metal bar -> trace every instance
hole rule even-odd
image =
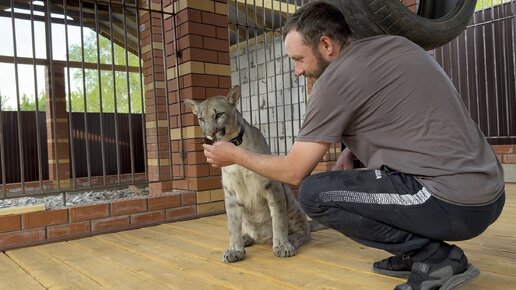
[[[88,108],[87,104],[86,83],[85,61],[84,44],[84,34],[83,15],[82,17],[83,9],[83,5],[80,1],[79,11],[81,24],[80,28],[81,40],[81,67],[82,71],[83,97],[84,110],[83,115],[84,124],[85,136],[89,136],[88,119]],[[91,165],[90,146],[90,142],[89,137],[85,137],[86,153],[86,163],[87,171],[88,185],[91,189],[92,179]]]
[[[236,21],[234,23],[230,23],[230,25],[235,27],[235,32],[236,30],[235,36],[236,40],[235,41],[236,44],[233,46],[235,49],[235,58],[236,66],[235,64],[236,75],[238,78],[238,84],[241,88],[242,86],[239,69],[240,71],[240,53],[239,34],[238,13],[238,9],[236,0],[233,1],[234,5],[228,5],[228,15],[231,15],[231,7],[234,7],[235,13],[235,17]],[[239,103],[240,112],[244,115],[243,108],[243,97],[242,95],[242,99]],[[229,39],[230,44],[231,42],[232,33],[231,35],[231,29],[228,29]],[[233,82],[233,78],[231,78],[231,82],[233,86],[235,85]]]
[[[8,63],[10,64],[16,61],[20,64],[33,65],[33,64],[40,65],[48,65],[49,63],[47,59],[36,58],[20,57],[6,56],[0,55],[0,63]],[[127,67],[123,65],[118,65],[100,64],[101,70],[110,70],[113,68],[119,72],[125,72],[127,69],[129,72],[138,73],[139,71],[137,66],[131,66]],[[73,61],[69,60],[68,65],[71,68],[76,68],[95,69],[99,67],[96,63],[86,63],[77,61]],[[59,66],[66,66],[67,64],[66,61],[57,60],[53,60],[53,63]]]
[[[144,85],[142,69],[142,60],[141,62],[142,57],[141,48],[140,33],[140,29],[137,29],[138,47],[137,51],[138,53],[138,73],[140,84],[140,93],[142,117],[141,120],[143,132],[142,135],[142,141],[144,157],[145,178],[148,182],[149,178],[148,172],[147,149],[147,145],[146,140],[147,136],[145,119],[146,120],[145,106],[144,99],[145,101],[144,90]],[[137,27],[140,27],[140,8],[139,6],[141,2],[137,1],[136,14]]]
[[[132,100],[131,95],[130,76],[129,71],[130,70],[126,69],[126,79],[127,91],[128,113],[129,139],[130,162],[131,172],[131,182],[134,183],[135,181],[135,166],[134,153],[133,136],[132,127],[133,129],[132,118]],[[126,11],[125,0],[123,2],[124,6],[122,10],[123,18],[123,26],[126,27],[127,25],[127,18]],[[128,50],[124,49],[125,53],[125,65],[127,69],[129,65]],[[127,30],[124,30],[124,47],[127,48]]]
[[[511,29],[512,59],[513,73],[516,73],[516,34],[515,30],[516,24],[516,1],[512,0],[511,3],[511,13],[512,19],[511,17],[512,22]],[[516,120],[513,123],[509,121],[516,119],[516,116],[516,115],[511,115],[511,112],[516,114],[515,110],[510,110],[507,117],[508,124],[509,128],[509,136],[513,131],[516,136]],[[514,90],[513,103],[514,104],[516,103],[516,81],[512,81],[514,86],[513,89]],[[509,111],[510,106],[511,107],[509,103],[507,107]],[[515,127],[511,127],[510,124],[511,124]],[[514,109],[514,105],[512,106]]]
[[[508,64],[507,54],[506,35],[506,23],[502,21],[501,26],[502,44],[503,74],[502,79],[505,75],[504,85],[504,89],[505,109],[506,113],[505,118],[506,124],[506,135],[509,135],[510,131],[509,114],[509,101],[508,103],[509,96],[508,79],[509,79],[507,66]],[[505,6],[503,3],[501,7],[502,8],[500,13],[502,16],[505,12]]]
[[[39,102],[38,95],[37,72],[37,68],[35,60],[36,56],[35,43],[35,35],[34,30],[35,30],[33,17],[34,11],[34,5],[32,1],[30,4],[31,39],[32,39],[31,47],[32,51],[34,86],[35,90],[35,105],[36,133],[37,151],[38,167],[38,171],[39,189],[42,194],[43,190],[43,181],[42,183],[43,177],[42,160],[41,139],[41,134],[39,126],[40,121],[39,116]]]
[[[284,148],[284,154],[288,153],[288,152],[287,139],[288,141],[286,126],[287,128],[286,122],[287,124],[286,105],[286,101],[285,101],[287,97],[285,94],[286,89],[286,85],[284,75],[284,57],[283,44],[281,40],[280,41],[281,66],[280,72],[281,76],[281,81],[282,89],[281,93],[282,97],[283,121],[283,126]],[[282,0],[280,0],[279,3],[279,27],[280,31],[282,26],[283,28],[282,19]]]
[[[120,154],[119,143],[120,145],[118,126],[118,103],[117,98],[116,73],[114,68],[115,62],[115,52],[114,45],[113,41],[110,41],[111,45],[110,44],[111,52],[111,59],[113,82],[113,91],[114,113],[115,140],[115,150],[117,170],[117,183],[121,183],[121,175]],[[110,29],[111,39],[113,39],[113,25],[112,6],[110,0],[110,5],[108,6],[109,22]]]
[[[495,24],[494,21],[491,25],[491,30],[493,41],[492,40],[493,58],[493,71],[494,87],[493,85],[495,100],[495,105],[496,111],[495,110],[494,114],[496,117],[496,131],[497,136],[500,136],[500,117],[498,113],[497,112],[499,112],[499,103],[498,88],[497,63],[497,59],[496,40],[495,28]],[[494,4],[493,0],[491,0],[491,19],[493,20],[495,19],[494,8]]]
[[[267,133],[268,131],[267,138],[268,143],[271,147],[272,143],[272,138],[270,116],[270,112],[271,108],[269,100],[269,74],[268,76],[269,61],[267,58],[267,52],[266,54],[268,42],[266,34],[268,29],[266,19],[267,19],[266,14],[266,9],[262,9],[264,22],[263,24],[264,30],[265,35],[263,43],[263,48],[265,56],[265,69],[266,91],[266,95],[267,103],[266,101],[267,119]],[[274,32],[272,28],[270,28],[272,39],[274,36]],[[274,56],[272,56],[272,60],[274,63]]]
[[[476,104],[477,118],[477,124],[481,129],[481,123],[482,125],[480,114],[480,108],[479,89],[479,85],[480,81],[478,78],[478,60],[479,54],[477,48],[477,28],[481,28],[482,27],[473,26],[473,37],[474,53],[473,51],[474,59],[474,73],[476,78],[475,81]],[[474,22],[476,22],[476,15],[474,15],[473,20],[474,18]]]
[[[271,28],[273,37],[272,38],[272,48],[273,62],[274,72],[278,72],[276,65],[276,49],[275,34],[274,36],[275,31],[274,27],[275,21],[274,22],[275,18],[274,12],[275,10],[274,6],[274,2],[271,2]],[[280,132],[279,124],[278,103],[278,99],[279,98],[275,97],[275,103],[274,101],[275,106],[274,111],[275,111],[276,129],[275,144],[276,142],[276,154],[280,153],[279,147],[280,149],[280,142],[279,138]],[[274,95],[276,95],[278,91],[277,76],[275,75],[273,83],[274,83]]]
[[[248,87],[249,91],[249,122],[254,125],[253,114],[253,96],[252,84],[253,80],[251,78],[251,65],[249,49],[250,45],[249,40],[249,23],[248,19],[249,19],[248,11],[246,8],[244,12],[245,18],[245,26],[246,46],[245,51],[246,49],[247,63]],[[244,7],[248,8],[247,7],[247,0],[245,0]],[[259,113],[259,105],[258,107],[258,115]],[[258,85],[258,80],[257,83]]]
[[[46,24],[47,38],[46,36],[47,48],[47,58],[49,62],[49,78],[50,82],[49,86],[51,87],[50,92],[51,92],[50,96],[46,96],[52,101],[50,110],[52,110],[51,126],[53,127],[54,136],[53,137],[53,141],[54,153],[57,153],[58,152],[57,143],[58,145],[58,140],[55,132],[57,132],[56,123],[56,106],[55,102],[56,94],[55,90],[56,88],[55,83],[53,55],[52,31],[51,14],[51,4],[47,2],[46,5],[47,12],[46,15],[47,19],[45,23]],[[59,158],[54,154],[55,170],[55,175],[57,179],[57,190],[60,191],[61,189],[61,183],[59,169]]]
[[[23,143],[22,132],[21,106],[20,101],[19,81],[18,68],[18,64],[15,60],[14,64],[15,74],[16,101],[17,105],[17,119],[18,127],[17,125],[18,141],[19,156],[20,174],[20,182],[22,186],[22,191],[25,195],[25,171]],[[14,56],[17,56],[16,26],[15,22],[14,13],[11,13],[12,32],[13,38],[13,48]],[[11,7],[14,7],[14,0],[11,0]],[[15,11],[11,8],[11,12]]]
[[[468,31],[469,27],[467,27],[464,32],[464,44],[465,64],[465,76],[466,86],[465,90],[467,103],[467,108],[471,115],[471,94],[470,87],[469,66],[469,59],[468,38]],[[461,93],[463,93],[462,90]]]
[[[293,95],[294,85],[292,81],[292,72],[291,68],[292,68],[290,59],[287,55],[288,71],[288,89],[290,97],[290,105],[291,119],[290,123],[291,133],[291,143],[290,145],[291,147],[294,141],[295,131],[295,114],[294,99]],[[282,31],[283,25],[281,25],[280,28],[280,39],[282,39]],[[288,12],[287,10],[287,14],[288,16]],[[283,50],[283,46],[282,44],[282,48]],[[283,51],[282,54],[283,56]]]
[[[171,140],[171,133],[170,121],[168,121],[170,118],[170,109],[169,90],[167,72],[168,67],[167,64],[167,58],[165,46],[166,45],[165,34],[164,25],[165,27],[164,20],[165,16],[164,11],[163,1],[160,1],[161,9],[160,17],[161,21],[161,33],[163,65],[163,73],[165,89],[165,97],[167,124],[167,140],[169,160],[169,178],[172,179],[174,178],[173,170],[172,157],[173,156]],[[179,87],[178,85],[177,103],[180,109],[181,103],[179,97]],[[177,55],[178,53],[176,49],[175,53],[176,57],[176,68],[179,65]],[[186,156],[181,155],[182,159],[182,163],[184,164],[184,159]],[[181,112],[179,113],[178,120],[182,118]],[[179,84],[179,74],[177,74],[177,80]],[[182,125],[180,130],[182,132]],[[177,32],[174,30],[174,34]]]
[[[184,143],[183,122],[182,118],[183,114],[181,103],[181,95],[179,75],[180,75],[179,64],[179,59],[178,55],[179,51],[178,47],[177,28],[176,16],[177,14],[176,10],[176,5],[173,5],[172,17],[173,27],[174,45],[175,59],[176,63],[175,67],[177,94],[177,100],[179,108],[178,125],[180,129],[180,146],[179,150],[182,162],[182,166],[181,175],[178,179],[184,179],[186,175],[185,171],[186,169],[185,158],[186,160],[186,152]],[[170,134],[170,122],[167,122],[168,126],[168,137],[169,147],[171,141]],[[166,74],[168,66],[165,66],[165,82],[168,83],[168,79]],[[168,109],[168,86],[166,86],[167,104]],[[165,39],[163,38],[163,44],[165,47]],[[164,46],[163,47],[164,55],[166,51]],[[172,168],[170,173],[173,174]],[[166,56],[165,59],[165,64],[166,62]],[[165,34],[163,32],[163,37]],[[172,165],[172,162],[169,163]]]
[[[491,135],[490,128],[490,118],[489,120],[490,115],[489,112],[490,110],[488,94],[489,94],[487,82],[488,81],[487,72],[487,58],[486,54],[487,50],[486,41],[486,28],[484,25],[482,28],[482,32],[483,40],[482,38],[484,57],[483,55],[484,65],[484,77],[485,89],[486,113],[486,121],[487,125],[485,134],[489,135],[490,136]],[[485,11],[484,2],[482,2],[482,11],[483,19],[485,19]]]
[[[2,196],[4,199],[7,195],[6,186],[7,185],[6,178],[6,165],[5,167],[6,161],[4,147],[5,142],[4,141],[4,126],[3,122],[4,116],[3,109],[1,103],[0,104],[0,151],[1,167],[2,189]]]
[[[98,74],[99,96],[100,125],[101,145],[102,168],[103,174],[103,184],[106,185],[106,178],[107,174],[106,169],[106,158],[104,141],[104,137],[103,106],[102,83],[102,73],[100,67],[101,60],[100,59],[100,40],[99,27],[98,8],[98,4],[94,2],[95,18],[96,35],[97,57],[97,63],[98,65],[97,70]]]
[[[301,87],[299,79],[295,74],[292,69],[293,67],[292,61],[289,57],[289,65],[291,74],[293,74],[297,79],[298,100],[298,128],[301,128],[302,124],[301,107],[301,94],[300,87]],[[306,105],[306,96],[308,93],[306,86],[305,84],[305,98],[304,102]],[[297,0],[295,2],[296,8],[298,7]],[[300,7],[304,3],[300,3],[302,4],[298,6]],[[306,85],[306,80],[305,83]]]
[[[257,99],[258,107],[257,111],[258,115],[258,122],[257,127],[261,130],[262,123],[261,116],[261,102],[260,85],[259,60],[258,62],[259,57],[258,50],[258,30],[257,25],[258,27],[257,18],[258,20],[257,13],[256,4],[256,0],[253,0],[253,18],[255,21],[253,28],[254,34],[254,46],[253,46],[255,54],[256,62],[256,78],[257,86],[256,84],[257,94]]]
[[[72,174],[71,179],[71,185],[72,189],[76,189],[76,172],[75,155],[75,151],[73,133],[72,103],[71,94],[71,85],[69,61],[69,46],[68,29],[67,20],[68,16],[67,5],[67,1],[63,0],[63,5],[65,33],[66,58],[67,87],[68,89],[68,103],[69,107],[68,114],[69,142],[70,140],[70,161]],[[66,197],[64,200],[64,204],[66,207]]]

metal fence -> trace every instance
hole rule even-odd
[[[143,130],[141,126],[143,114],[128,114],[120,113],[116,115],[112,113],[103,113],[103,120],[104,126],[103,130],[104,138],[101,138],[100,113],[71,113],[72,134],[71,138],[73,145],[75,170],[73,178],[81,178],[91,176],[96,176],[139,173],[143,173],[145,169],[144,162],[144,153],[142,144]],[[20,155],[24,156],[23,171],[23,178],[25,182],[44,180],[49,179],[47,138],[45,116],[46,112],[26,112],[3,111],[0,116],[3,136],[9,142],[4,142],[3,149],[5,161],[0,158],[0,164],[4,164],[5,169],[0,167],[0,175],[4,183],[18,183],[22,182]],[[120,157],[120,165],[115,158],[107,158],[103,159],[101,154],[95,154],[102,151],[102,143],[104,143],[106,156],[116,156],[118,147]],[[18,132],[22,132],[22,145],[20,146],[18,139]],[[21,124],[18,123],[17,114],[20,114]],[[86,156],[90,156],[91,160],[87,160]],[[115,123],[114,117],[119,118]],[[19,153],[20,147],[24,152]],[[118,143],[116,140],[118,131]],[[116,123],[118,128],[113,127]],[[38,139],[38,129],[40,134]],[[88,155],[85,150],[89,150]]]
[[[472,117],[487,137],[490,144],[516,144],[516,82],[515,78],[516,68],[515,48],[516,42],[516,1],[512,0],[496,5],[494,1],[483,1],[479,11],[475,12],[471,22],[463,33],[451,42],[435,50],[434,56],[448,74],[459,91]]]
[[[146,182],[145,129],[144,106],[138,23],[138,1],[73,1],[59,0],[41,1],[9,0],[0,2],[0,28],[2,32],[2,44],[0,48],[0,113],[3,123],[0,127],[0,155],[2,178],[0,198],[29,194],[36,194],[97,188]]]

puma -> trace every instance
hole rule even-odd
[[[295,255],[297,249],[311,239],[310,228],[307,218],[294,197],[291,190],[286,184],[266,178],[238,165],[231,165],[222,168],[222,179],[229,234],[229,247],[224,253],[223,258],[225,262],[230,263],[244,260],[246,253],[245,248],[255,243],[264,244],[272,244],[273,254],[279,257],[290,257]],[[239,86],[234,86],[226,96],[215,96],[202,101],[196,101],[188,98],[184,101],[191,106],[193,113],[197,116],[199,125],[202,129],[206,142],[228,141],[247,150],[263,154],[271,154],[269,145],[259,129],[249,124],[242,116],[237,107],[241,95]]]

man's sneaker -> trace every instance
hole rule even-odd
[[[447,258],[440,262],[434,263],[414,262],[411,272],[407,282],[396,286],[395,290],[429,290],[433,289],[446,290],[456,289],[464,286],[476,278],[480,272],[474,265],[468,264],[468,261],[462,250],[456,246],[453,246]]]
[[[373,263],[373,271],[380,274],[395,277],[408,278],[411,272],[411,269],[414,262],[410,255],[398,255],[387,258]]]

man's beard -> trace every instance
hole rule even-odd
[[[330,62],[325,60],[322,56],[320,52],[317,50],[315,50],[315,57],[317,62],[316,65],[316,69],[312,72],[305,73],[305,77],[312,77],[316,79],[320,77],[320,76],[328,66],[330,63]]]

